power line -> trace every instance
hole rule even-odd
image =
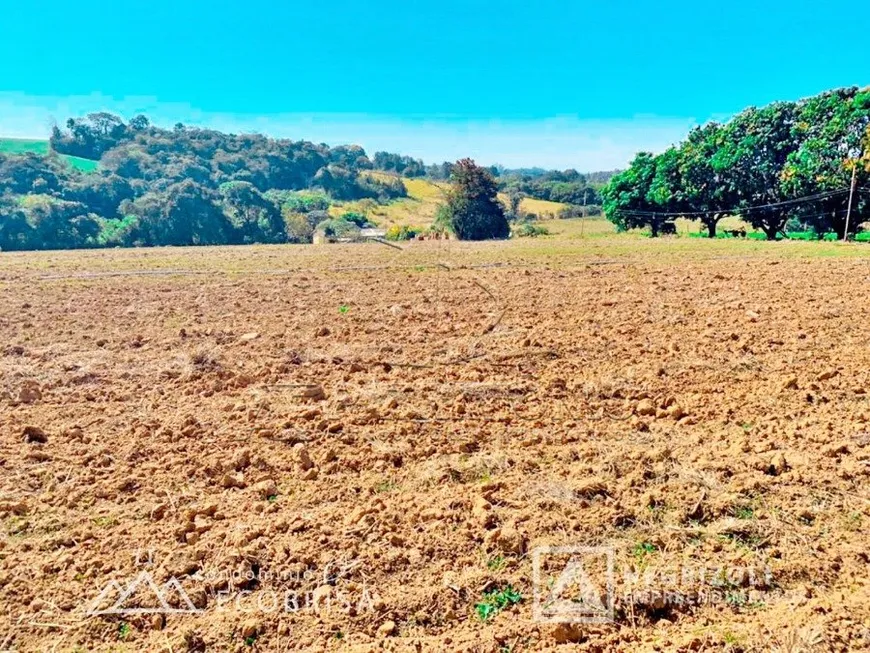
[[[695,215],[708,215],[712,213],[744,213],[749,211],[772,208],[783,206],[827,199],[834,196],[850,192],[848,188],[802,197],[775,203],[741,208],[688,212],[669,212],[632,210],[619,212],[631,215],[654,215],[666,217],[676,216],[677,217],[683,217]]]
[[[830,198],[840,194],[849,193],[851,189],[846,188],[779,202],[749,207],[705,211],[683,212],[646,211],[638,210],[619,210],[618,213],[625,215],[642,216],[683,217],[709,215],[713,213],[733,213],[731,214],[744,213],[756,210],[773,208],[806,202],[817,201]],[[870,189],[861,189],[863,190],[870,191]]]

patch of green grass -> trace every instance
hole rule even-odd
[[[740,548],[750,551],[755,551],[762,547],[765,542],[764,538],[760,534],[754,533],[726,533],[718,536],[721,541],[729,542]]]
[[[522,595],[509,585],[508,585],[500,590],[493,590],[484,594],[483,600],[474,605],[475,612],[478,618],[484,622],[488,621],[494,617],[501,611],[509,606],[517,604],[522,601]]]
[[[653,543],[643,541],[637,544],[633,547],[632,552],[633,557],[637,560],[638,563],[644,563],[647,556],[655,552],[657,548]]]
[[[733,646],[739,643],[739,637],[730,631],[726,631],[723,636],[723,639],[726,645]]]
[[[116,518],[108,516],[98,516],[100,517],[95,517],[91,520],[94,525],[103,528],[110,528],[118,524],[118,520]]]
[[[96,171],[99,166],[99,162],[75,156],[60,154],[60,158],[64,160],[72,167],[84,173],[91,173]]]
[[[5,138],[0,138],[0,153],[4,154],[19,155],[28,153],[32,153],[45,156],[51,153],[48,140]],[[94,172],[98,166],[98,162],[91,160],[69,155],[60,154],[59,157],[69,165],[74,168],[86,173]]]
[[[131,627],[125,622],[120,622],[118,629],[118,638],[121,640],[126,640],[131,633]]]
[[[9,536],[18,536],[23,535],[26,531],[30,529],[30,523],[23,517],[14,516],[8,519],[6,523],[6,531]]]
[[[49,142],[46,140],[7,138],[0,138],[0,153],[15,155],[30,153],[45,155],[49,154]]]
[[[399,486],[394,481],[390,480],[386,480],[378,484],[375,488],[375,493],[386,493],[394,491]]]
[[[272,494],[267,497],[267,501],[271,503],[275,503],[276,502],[278,497],[277,494]]]
[[[754,519],[755,517],[754,509],[752,506],[744,505],[740,505],[733,508],[733,514],[737,519],[746,520]]]
[[[728,591],[725,596],[725,600],[727,604],[733,607],[741,607],[746,604],[746,597],[742,592],[738,591]]]
[[[728,605],[735,609],[740,609],[757,610],[765,607],[764,602],[756,601],[757,602],[750,601],[745,592],[737,590],[739,591],[727,591],[725,595],[725,600]]]
[[[487,568],[492,571],[496,571],[500,570],[504,568],[506,563],[504,557],[500,555],[497,555],[487,560]]]
[[[862,513],[858,512],[851,512],[847,517],[847,528],[850,530],[859,530],[862,524],[863,518]]]

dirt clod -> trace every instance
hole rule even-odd
[[[305,444],[300,442],[293,446],[293,456],[299,468],[303,471],[311,469],[314,465],[308,450],[308,448]]]
[[[38,384],[32,381],[28,381],[23,384],[18,393],[17,398],[19,403],[24,404],[32,404],[38,401],[42,398],[42,392]]]
[[[44,430],[38,427],[30,426],[26,426],[23,431],[23,440],[27,443],[38,443],[42,444],[47,443],[48,437]]]
[[[266,499],[278,495],[278,487],[274,480],[269,479],[256,483],[253,488],[262,499]]]
[[[383,623],[378,629],[378,635],[381,637],[388,637],[393,635],[396,631],[396,625],[394,621],[389,620]]]
[[[652,400],[648,399],[643,399],[638,402],[635,408],[635,414],[642,416],[652,416],[656,414],[656,407]]]

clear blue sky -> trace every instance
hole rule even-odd
[[[333,142],[354,140],[368,148],[406,152],[431,161],[471,154],[485,163],[570,166],[586,170],[622,165],[636,148],[661,149],[682,136],[689,125],[778,99],[794,99],[838,86],[870,84],[870,2],[824,3],[806,0],[703,3],[665,0],[641,2],[554,0],[307,1],[293,0],[152,0],[134,3],[123,0],[31,0],[5,3],[0,36],[0,135],[44,135],[50,120],[64,121],[66,114],[104,108],[126,115],[144,109],[159,122],[177,122]]]

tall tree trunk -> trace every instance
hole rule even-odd
[[[659,227],[659,223],[655,220],[651,222],[651,231],[652,229],[651,237],[655,238],[658,237]]]
[[[719,219],[715,218],[704,220],[707,227],[708,233],[708,238],[716,238],[717,225]]]

